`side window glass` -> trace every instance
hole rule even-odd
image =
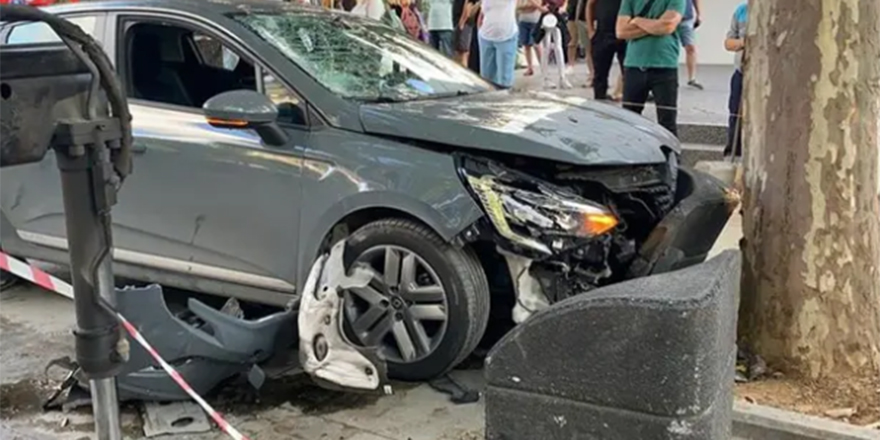
[[[50,43],[61,42],[60,37],[45,23],[38,22],[14,26],[7,36],[6,44],[29,44]],[[97,16],[75,16],[67,20],[81,27],[83,31],[94,37],[97,24]]]
[[[165,24],[139,23],[131,26],[126,35],[128,43],[122,55],[130,60],[126,66],[130,75],[130,95],[135,98],[161,103],[178,105],[200,109],[207,100],[221,93],[234,90],[247,89],[256,91],[256,72],[253,64],[240,56],[219,40],[184,27]]]
[[[300,125],[306,125],[307,121],[304,102],[298,95],[291,91],[280,81],[268,71],[261,69],[265,94],[277,107],[279,111],[279,121]]]
[[[230,49],[224,46],[218,41],[208,36],[199,34],[195,34],[193,38],[196,47],[205,66],[233,71],[237,68],[241,58],[234,52]]]

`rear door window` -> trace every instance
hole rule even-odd
[[[62,42],[60,38],[50,26],[42,22],[35,22],[17,25],[12,28],[8,34],[5,43],[8,44],[29,44],[52,43]],[[67,20],[79,26],[85,32],[97,39],[96,35],[98,22],[98,17],[95,15],[82,15],[68,18]]]

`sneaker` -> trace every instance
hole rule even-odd
[[[704,90],[704,86],[695,79],[690,79],[687,84],[691,87],[700,90]]]
[[[565,78],[561,78],[560,81],[560,88],[565,89],[572,89],[573,87],[571,83]]]

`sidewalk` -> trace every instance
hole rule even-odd
[[[704,85],[705,90],[698,90],[686,85],[687,74],[684,66],[680,67],[681,86],[679,92],[679,123],[693,125],[709,125],[726,126],[728,114],[727,106],[729,89],[729,81],[733,70],[732,66],[704,65],[699,65],[697,78]],[[584,61],[581,59],[568,79],[575,88],[568,90],[555,90],[565,96],[575,96],[592,99],[593,94],[591,89],[586,88],[587,69]],[[524,77],[525,69],[518,69],[516,73],[516,79],[514,90],[534,90],[541,89],[542,81],[539,72],[530,77]],[[650,103],[645,110],[644,115],[652,119],[656,119],[656,110]],[[616,64],[611,74],[610,83],[614,84],[619,74],[619,70]],[[550,74],[555,85],[555,66],[550,65]]]

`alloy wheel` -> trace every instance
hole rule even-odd
[[[384,245],[370,248],[358,257],[358,261],[373,267],[374,277],[367,286],[348,290],[345,294],[345,312],[348,329],[356,341],[365,346],[378,346],[388,362],[411,363],[421,360],[433,353],[444,337],[448,322],[448,310],[445,289],[435,270],[423,259],[412,251],[399,246]]]

